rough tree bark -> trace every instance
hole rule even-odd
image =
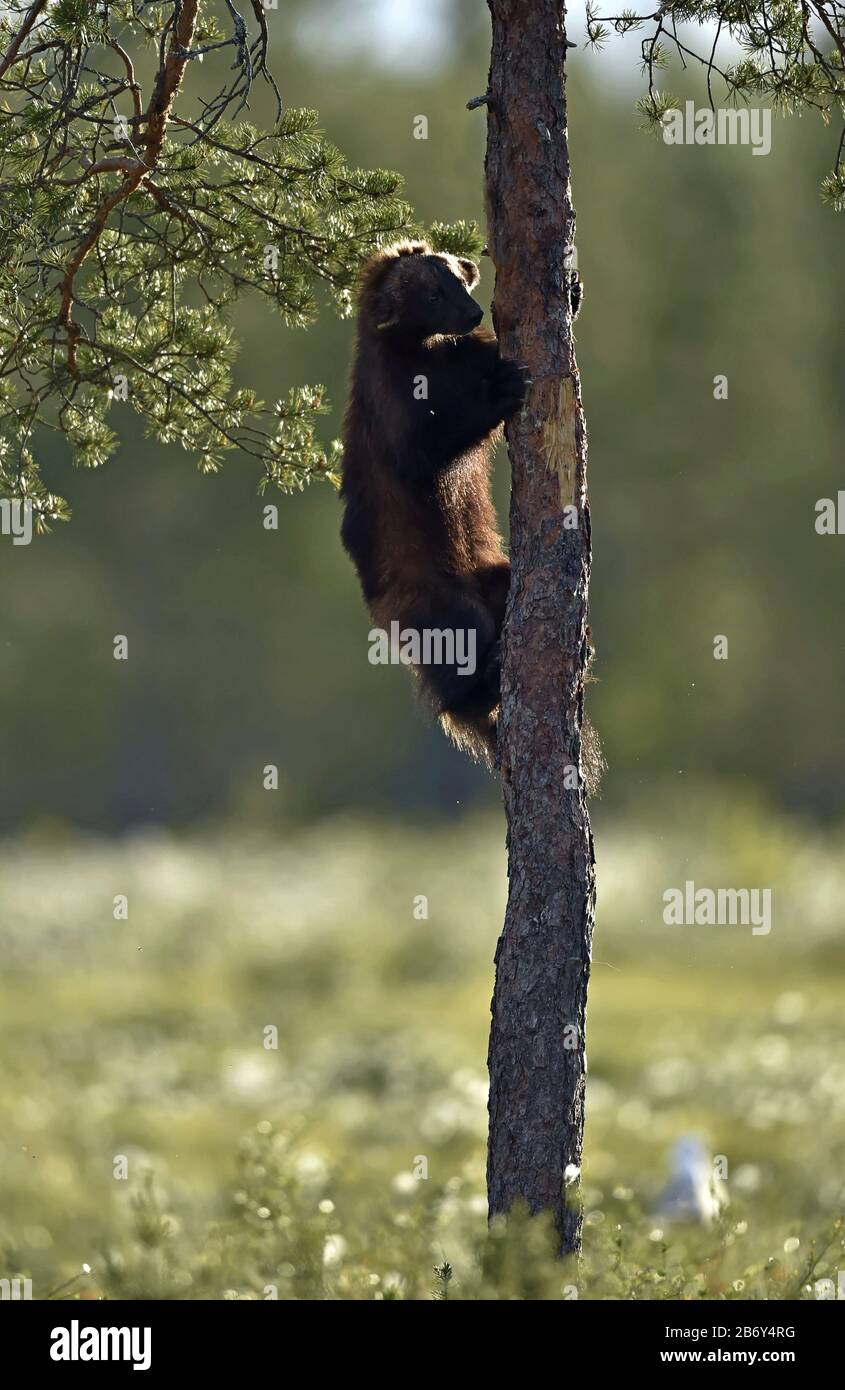
[[[512,578],[504,636],[502,701],[499,725],[502,782],[508,827],[509,895],[505,924],[497,949],[489,1056],[490,1072],[488,1182],[490,1214],[505,1212],[521,1198],[532,1212],[551,1209],[563,1252],[580,1245],[581,1213],[573,1170],[580,1171],[584,1112],[586,1006],[594,906],[594,857],[582,768],[583,689],[588,649],[587,612],[591,549],[586,484],[586,431],[574,350],[567,266],[574,235],[564,84],[566,46],[563,0],[487,0],[493,18],[486,159],[489,249],[496,268],[494,319],[503,355],[527,365],[533,382],[523,409],[506,429],[512,472],[510,549]]]

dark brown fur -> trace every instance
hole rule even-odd
[[[471,754],[489,762],[494,757],[500,674],[499,645],[510,576],[490,495],[489,458],[492,439],[500,424],[520,407],[526,387],[522,371],[500,357],[495,336],[479,326],[482,313],[469,293],[479,279],[475,263],[434,253],[425,242],[399,244],[375,255],[364,267],[360,279],[357,339],[343,433],[343,541],[357,568],[366,602],[376,625],[387,630],[396,621],[405,629],[475,630],[476,673],[462,675],[455,664],[421,665],[414,668],[425,694],[452,739]],[[419,378],[427,381],[427,398],[415,399],[420,393]]]

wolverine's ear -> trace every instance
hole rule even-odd
[[[377,330],[383,330],[395,326],[399,321],[399,312],[395,297],[389,290],[384,290],[376,297],[373,307],[373,321]]]
[[[469,259],[459,259],[458,263],[461,270],[462,277],[468,289],[472,290],[479,283],[480,273],[477,264]]]
[[[382,274],[381,281],[373,295],[371,310],[371,321],[377,330],[383,330],[396,325],[399,320],[399,311],[398,288],[395,278],[396,261],[391,259],[387,264]]]

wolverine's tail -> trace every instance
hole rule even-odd
[[[493,771],[497,764],[497,709],[488,714],[468,716],[452,712],[439,715],[441,726],[446,734],[461,751]],[[590,795],[598,794],[603,773],[607,768],[597,733],[589,720],[585,718],[582,725],[581,758],[585,788]]]
[[[439,716],[441,725],[445,733],[460,750],[492,771],[496,761],[497,735],[496,719],[498,708],[488,713],[468,714],[452,712],[443,713]]]

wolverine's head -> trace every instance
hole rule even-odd
[[[438,335],[457,336],[467,334],[480,324],[484,312],[468,292],[478,284],[479,272],[475,262],[445,253],[436,253],[426,242],[403,242],[379,252],[365,264],[360,281],[360,322],[370,331],[422,340]]]

